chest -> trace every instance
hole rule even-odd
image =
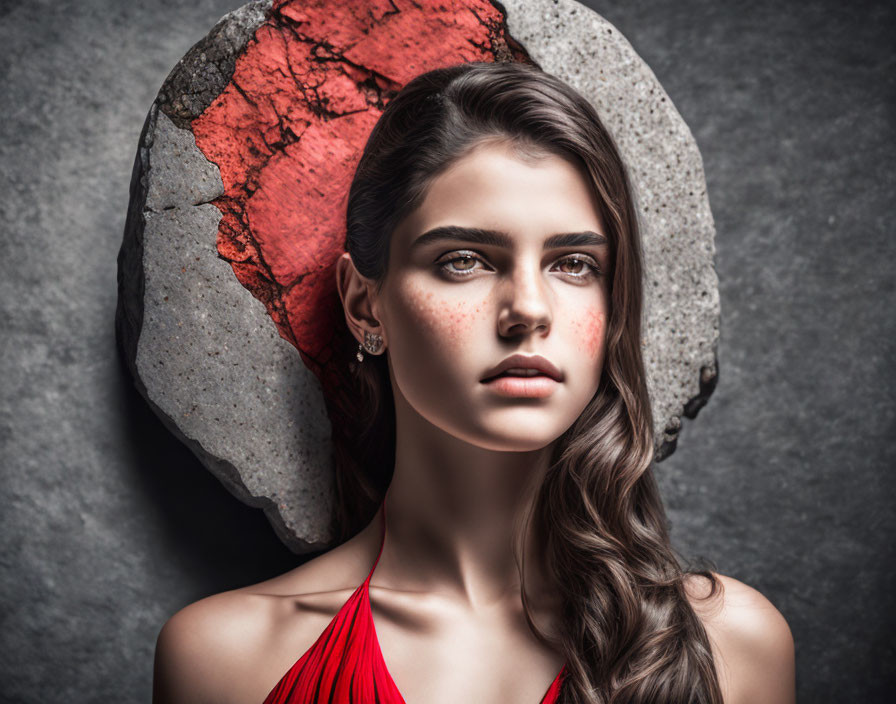
[[[514,702],[521,704],[554,704],[566,673],[559,656],[534,636],[521,612],[499,608],[481,609],[473,613],[433,605],[432,600],[382,590],[380,597],[371,599],[366,582],[356,590],[316,640],[288,670],[265,698],[264,704],[370,704],[437,704],[473,701],[483,704]]]
[[[395,599],[371,594],[370,620],[385,668],[405,704],[455,704],[459,701],[473,701],[485,704],[513,701],[522,704],[540,704],[557,678],[563,664],[562,657],[536,638],[529,627],[522,612],[496,608],[473,613],[455,608],[433,605],[427,607],[404,605]]]

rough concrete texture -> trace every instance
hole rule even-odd
[[[230,81],[235,68],[236,61],[258,28],[264,21],[270,10],[273,0],[254,0],[228,13],[199,41],[180,59],[167,78],[159,92],[158,103],[161,109],[178,127],[189,129],[192,121],[211,105]]]
[[[138,155],[130,216],[122,249],[120,332],[138,386],[167,424],[236,495],[265,510],[278,532],[298,552],[331,544],[332,474],[322,391],[275,340],[257,344],[263,321],[245,327],[243,305],[257,318],[256,301],[240,296],[223,262],[266,308],[283,339],[293,343],[328,394],[346,379],[330,360],[336,347],[353,347],[336,291],[333,265],[344,250],[345,195],[366,138],[390,97],[419,72],[464,61],[534,60],[578,89],[591,100],[617,141],[629,167],[640,208],[648,283],[643,341],[660,459],[672,452],[683,411],[693,415],[714,387],[719,320],[717,281],[712,260],[714,235],[699,152],[690,132],[655,77],[618,31],[594,12],[574,1],[526,0],[506,4],[506,15],[488,0],[461,0],[441,5],[417,5],[403,1],[345,5],[328,0],[306,3],[277,0],[272,6],[253,3],[227,16],[172,69],[152,110]],[[244,369],[283,369],[276,384]],[[211,202],[224,214],[220,223],[196,205]]]
[[[216,255],[215,237],[222,214],[209,202],[224,191],[218,171],[197,149],[191,132],[177,127],[154,104],[147,121],[135,177],[144,182],[131,206],[138,209],[126,234],[119,281],[123,309],[140,308],[139,332],[132,367],[141,392],[170,429],[181,438],[233,493],[251,505],[263,508],[282,539],[298,553],[320,548],[332,540],[327,531],[331,506],[329,427],[318,382],[289,343],[281,338],[261,303],[250,296],[235,278],[229,263]]]
[[[787,617],[796,638],[799,702],[890,702],[894,685],[894,482],[894,304],[892,195],[896,188],[892,39],[896,10],[886,3],[808,3],[627,0],[592,4],[628,39],[657,76],[700,145],[716,227],[716,258],[722,311],[719,383],[700,422],[685,422],[678,450],[656,469],[673,522],[673,539],[685,554],[712,557],[720,570],[763,591]],[[145,702],[150,699],[153,645],[160,626],[175,610],[199,597],[268,578],[298,563],[258,511],[235,499],[151,411],[116,358],[113,319],[116,306],[116,254],[121,243],[134,152],[146,114],[171,67],[237,2],[66,0],[53,3],[0,4],[0,68],[6,101],[0,128],[0,238],[8,255],[0,265],[0,392],[0,504],[2,627],[0,631],[0,702]]]

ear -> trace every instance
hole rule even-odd
[[[343,307],[348,327],[358,342],[363,344],[365,331],[382,336],[384,345],[380,348],[384,351],[388,344],[384,329],[377,317],[375,282],[361,275],[355,267],[348,252],[342,254],[336,263],[336,272],[337,288]]]

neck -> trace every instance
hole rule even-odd
[[[396,461],[394,473],[386,498],[387,538],[377,575],[382,583],[402,584],[402,588],[443,593],[463,599],[472,609],[519,596],[521,566],[525,571],[527,593],[540,600],[539,595],[551,591],[544,564],[544,531],[532,513],[536,491],[547,471],[552,445],[532,452],[510,452],[484,449],[451,436],[408,409],[397,399]],[[524,558],[526,563],[518,567],[517,558]]]

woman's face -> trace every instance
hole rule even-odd
[[[421,206],[400,223],[393,235],[386,279],[374,305],[383,328],[397,409],[410,409],[447,433],[483,448],[512,451],[536,450],[554,441],[574,422],[596,391],[602,373],[608,306],[609,245],[596,203],[582,172],[568,160],[549,154],[535,161],[520,159],[505,142],[482,144],[434,180]],[[508,376],[490,382],[486,379],[502,361],[515,354],[545,357],[555,368],[559,378]]]

